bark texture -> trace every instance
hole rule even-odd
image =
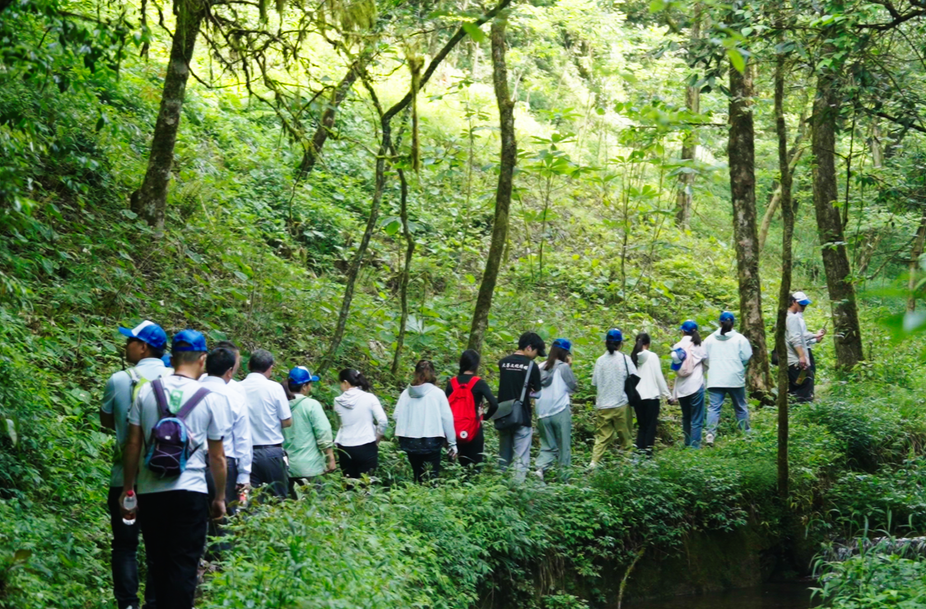
[[[761,299],[761,286],[759,272],[759,252],[756,220],[754,122],[752,105],[754,70],[750,64],[743,73],[730,66],[730,102],[729,106],[730,124],[728,150],[733,211],[734,234],[740,295],[740,328],[753,347],[753,356],[747,371],[747,387],[751,395],[763,401],[767,401],[771,387],[768,357]]]
[[[838,190],[835,163],[835,142],[838,107],[838,93],[834,75],[825,71],[819,74],[813,113],[812,151],[814,156],[813,175],[813,196],[819,239],[822,249],[822,258],[831,306],[834,330],[833,335],[837,369],[847,370],[853,368],[863,357],[861,336],[854,287],[851,281],[851,272],[839,210],[834,205],[838,199]]]
[[[514,125],[514,103],[510,96],[505,51],[505,33],[507,22],[506,17],[498,17],[492,24],[490,37],[493,68],[493,79],[500,119],[501,147],[499,177],[497,187],[494,223],[490,247],[472,321],[468,345],[469,349],[481,351],[488,324],[489,314],[506,243],[509,224],[509,212],[512,194],[514,169],[517,161],[517,148]]]
[[[786,498],[789,493],[789,420],[787,348],[785,338],[787,313],[790,302],[792,271],[792,248],[794,221],[792,198],[792,166],[787,149],[787,128],[784,113],[784,98],[785,56],[778,55],[775,77],[774,110],[778,143],[778,154],[780,177],[780,203],[783,221],[781,266],[782,270],[775,337],[775,343],[779,362],[777,383],[778,436],[777,473],[779,495]]]
[[[924,208],[913,245],[911,255],[909,266],[909,275],[908,284],[909,292],[907,304],[907,312],[914,312],[916,307],[916,295],[917,273],[919,266],[919,260],[924,252],[924,246],[926,246],[926,206]]]
[[[404,263],[400,284],[400,303],[401,309],[400,326],[391,371],[393,377],[397,377],[407,329],[408,311],[408,287],[410,279],[410,269],[416,245],[410,230],[408,220],[408,185],[403,169],[397,169],[401,188],[400,214],[404,238],[406,242],[406,247]]]
[[[174,5],[176,17],[176,28],[173,35],[169,61],[165,77],[159,112],[153,136],[146,175],[137,195],[132,197],[133,209],[150,225],[159,231],[163,229],[166,213],[166,201],[175,147],[190,70],[190,63],[199,31],[208,9],[208,0],[175,0]]]
[[[365,67],[355,63],[349,69],[332,93],[327,105],[320,119],[319,124],[312,138],[306,145],[303,157],[299,169],[299,175],[303,178],[313,170],[328,138],[333,129],[340,104],[346,99],[358,77],[358,71]]]
[[[695,174],[691,172],[680,173],[676,205],[676,225],[682,228],[689,228],[693,205],[693,188],[695,180]],[[681,152],[682,161],[693,161],[696,157],[698,145],[698,134],[695,127],[684,137]],[[693,20],[689,35],[689,53],[691,53],[700,40],[701,34],[702,6],[700,2],[695,4]],[[700,87],[686,86],[686,109],[693,114],[700,114]]]

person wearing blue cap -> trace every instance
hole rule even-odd
[[[606,332],[605,343],[607,352],[598,358],[593,371],[592,385],[596,387],[596,432],[590,468],[596,467],[613,441],[617,439],[622,450],[629,451],[633,447],[632,418],[628,397],[625,391],[626,382],[629,377],[638,375],[637,368],[629,357],[620,352],[624,341],[622,332],[615,328]]]
[[[124,490],[120,500],[124,519],[135,519],[136,511],[126,507],[125,500],[137,483],[137,515],[150,561],[158,608],[189,609],[193,606],[199,562],[205,547],[209,517],[219,519],[225,515],[226,464],[223,441],[228,424],[226,418],[227,400],[203,387],[198,380],[205,368],[207,349],[205,337],[195,330],[185,330],[173,336],[171,350],[175,374],[145,384],[139,391],[128,414],[129,431],[124,456]],[[179,426],[181,420],[189,441],[183,453],[188,457],[177,462],[176,471],[158,470],[152,461],[154,444],[147,443],[158,436],[153,431],[161,425]],[[216,492],[210,503],[206,478],[207,452]],[[169,450],[169,445],[157,444],[163,450]],[[141,468],[143,451],[147,455]],[[157,454],[174,456],[167,451]],[[168,442],[169,436],[157,440]]]
[[[320,403],[309,396],[314,383],[319,382],[319,377],[314,375],[305,366],[297,366],[290,370],[287,379],[288,389],[295,397],[289,401],[293,421],[292,426],[284,429],[284,448],[289,458],[289,494],[292,499],[297,498],[295,486],[307,484],[314,478],[333,471],[337,468],[335,457],[332,427]]]
[[[692,320],[686,320],[680,328],[683,338],[673,346],[671,369],[677,372],[670,403],[678,403],[682,411],[682,421],[685,446],[700,450],[705,415],[704,402],[704,364],[707,356],[700,337],[698,324]]]
[[[139,606],[137,552],[139,541],[139,527],[136,523],[124,524],[119,501],[123,486],[123,469],[122,456],[128,433],[127,416],[134,398],[141,386],[151,380],[170,374],[162,359],[167,342],[167,335],[161,327],[147,319],[133,329],[119,327],[119,333],[126,337],[125,360],[134,367],[113,374],[106,383],[100,413],[101,426],[115,431],[116,454],[112,464],[108,502],[112,530],[111,563],[114,595],[119,609]],[[156,601],[149,568],[149,584],[145,589],[145,604],[154,607]]]
[[[553,341],[547,360],[540,364],[542,392],[536,403],[536,407],[541,445],[540,454],[537,460],[537,475],[542,479],[545,472],[557,462],[564,468],[571,467],[571,427],[572,421],[570,400],[577,387],[576,378],[572,370],[571,340],[558,338]]]
[[[815,361],[812,350],[814,345],[822,341],[826,333],[826,329],[822,328],[816,333],[809,332],[803,316],[804,311],[812,302],[804,292],[797,291],[791,295],[791,301],[786,320],[786,339],[788,358],[789,394],[794,396],[796,402],[810,402],[814,400]]]
[[[706,387],[709,398],[707,417],[707,429],[704,440],[706,444],[712,445],[715,438],[723,404],[727,395],[731,397],[739,426],[745,431],[749,431],[749,415],[746,397],[746,367],[753,354],[748,338],[734,330],[735,316],[730,311],[723,311],[719,319],[720,327],[705,340],[703,345],[709,365]]]

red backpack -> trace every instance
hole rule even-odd
[[[472,387],[481,379],[474,376],[467,384],[461,385],[456,377],[451,378],[452,392],[448,399],[453,418],[457,441],[461,443],[468,443],[475,438],[481,426],[481,417],[476,415],[475,401],[472,392]]]

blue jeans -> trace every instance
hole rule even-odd
[[[722,406],[728,394],[731,398],[738,423],[742,430],[746,431],[750,430],[748,409],[746,397],[746,390],[744,386],[737,388],[712,388],[708,390],[710,401],[707,414],[707,429],[709,433],[715,434],[720,419]]]
[[[701,444],[702,431],[704,424],[705,415],[704,402],[704,387],[702,386],[698,391],[693,394],[683,397],[678,398],[679,403],[682,411],[682,420],[685,442],[685,446],[700,450]]]

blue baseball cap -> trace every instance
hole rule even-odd
[[[801,291],[792,293],[792,297],[799,305],[806,306],[811,304],[812,300],[808,298],[806,294]]]
[[[612,328],[607,332],[606,337],[606,341],[623,342],[623,336],[621,331],[616,328]]]
[[[554,347],[558,347],[568,352],[571,352],[571,343],[568,339],[562,338],[558,338],[553,341],[552,346]]]
[[[733,313],[729,311],[725,311],[720,314],[719,321],[721,322],[728,321],[735,322],[735,317]]]
[[[208,352],[205,336],[201,333],[191,329],[186,329],[173,336],[171,349],[172,353],[181,352]],[[187,343],[187,346],[178,346],[179,343]]]
[[[288,380],[296,384],[301,385],[311,382],[319,382],[320,377],[313,375],[305,366],[297,366],[290,371],[288,375]]]
[[[670,368],[674,371],[678,371],[687,357],[687,353],[683,348],[678,348],[671,351],[670,355],[671,363]]]
[[[129,329],[124,327],[119,326],[119,332],[124,336],[142,341],[156,349],[163,349],[167,342],[167,336],[164,330],[158,325],[146,319],[133,329]]]
[[[686,332],[697,331],[699,328],[698,324],[694,321],[689,319],[687,320],[681,325],[680,330]]]

